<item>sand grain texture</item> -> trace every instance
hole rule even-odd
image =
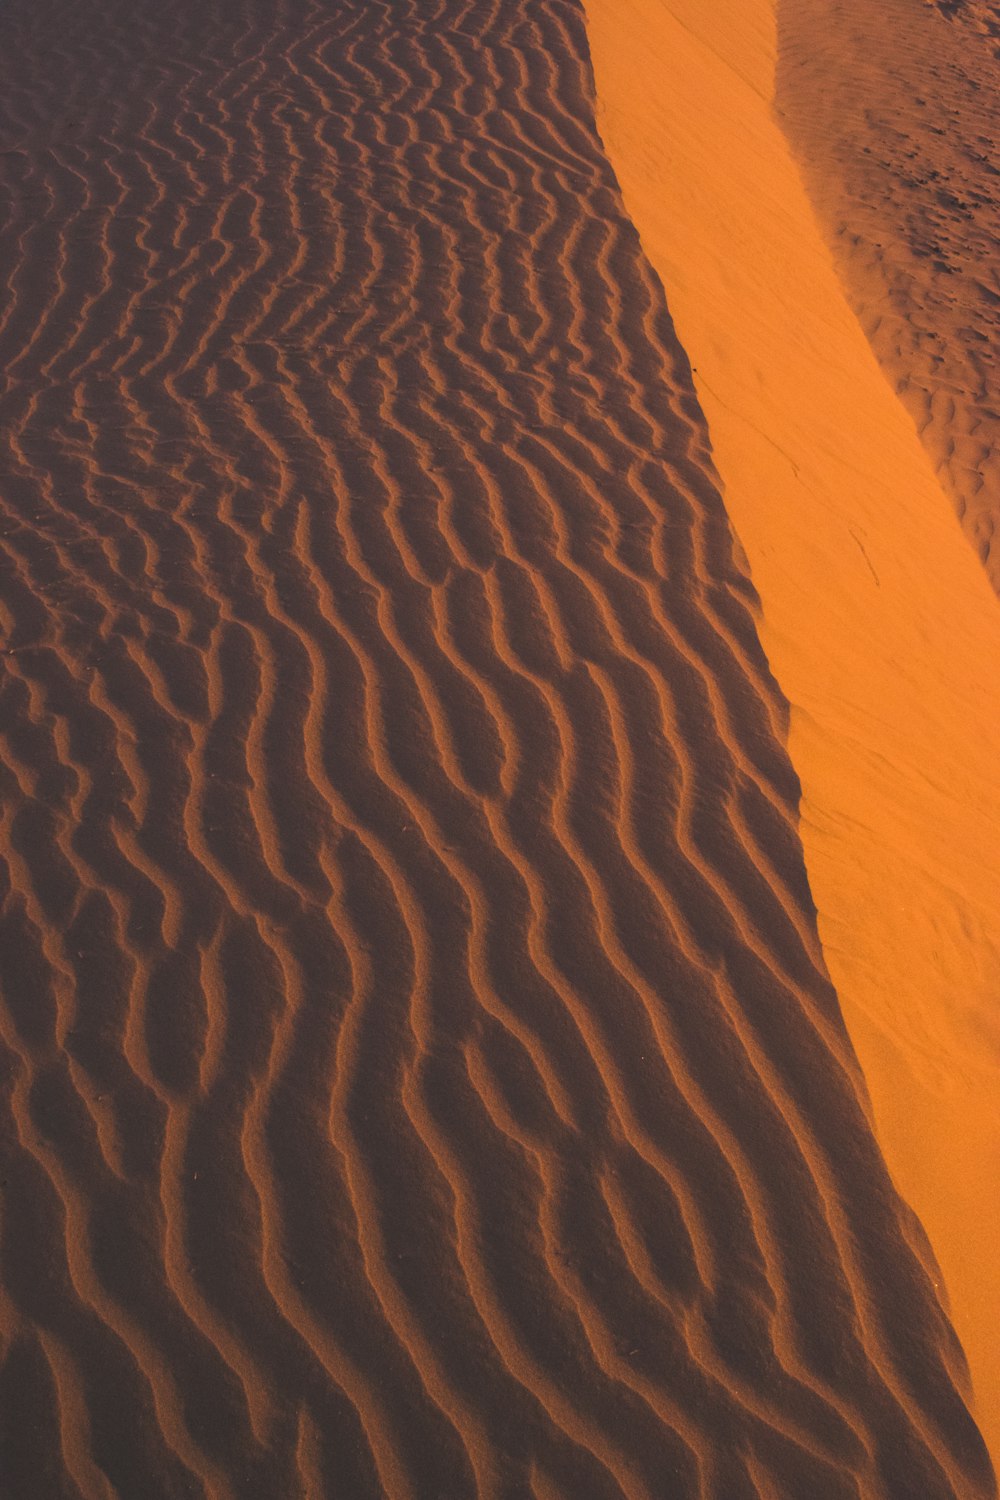
[[[1000,133],[1000,5],[972,0],[886,0],[876,5],[857,0],[835,6],[810,0],[784,0],[778,6],[777,107],[850,300],[883,369],[911,417],[995,590],[1000,593],[1000,260],[1000,171],[995,156]]]
[[[988,1495],[992,1486],[924,1238],[892,1188],[868,1123],[863,1088],[819,949],[796,823],[799,788],[784,746],[787,714],[758,642],[756,600],[733,546],[686,360],[596,134],[582,10],[568,0],[394,0],[378,3],[9,0],[0,13],[0,260],[9,294],[0,326],[2,697],[3,1222],[0,1237],[0,1467],[11,1500],[377,1500],[612,1500],[908,1499]]]
[[[930,1235],[972,1371],[978,1414],[995,1454],[1000,1452],[1000,1367],[994,1330],[1000,1325],[1000,1018],[996,1009],[1000,971],[1000,709],[1000,610],[907,411],[891,389],[846,298],[773,105],[779,34],[771,0],[701,6],[694,0],[591,0],[587,7],[604,138],[647,252],[661,275],[706,414],[727,503],[761,597],[763,646],[791,708],[789,750],[803,787],[802,835],[824,952],[870,1089],[878,1133],[895,1179]],[[807,6],[813,25],[811,55],[827,55],[828,29],[856,7]],[[894,34],[901,54],[908,48],[902,12]]]

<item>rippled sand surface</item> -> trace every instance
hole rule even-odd
[[[975,1408],[995,1453],[1000,1450],[1000,1369],[993,1331],[1000,1319],[1000,1019],[996,1010],[1000,969],[1000,795],[995,768],[1000,760],[1000,611],[986,571],[960,524],[939,447],[962,433],[962,402],[949,407],[934,385],[935,423],[916,425],[913,399],[883,357],[875,310],[901,327],[898,284],[866,282],[870,318],[860,318],[851,238],[832,234],[822,206],[842,190],[841,209],[880,234],[900,265],[916,266],[915,215],[934,213],[902,177],[895,139],[870,131],[872,158],[855,156],[856,179],[837,176],[850,144],[864,134],[858,99],[903,121],[921,106],[891,81],[934,27],[948,37],[950,22],[925,7],[892,6],[893,27],[850,0],[838,5],[629,0],[621,7],[593,0],[587,5],[598,90],[599,125],[647,252],[662,278],[708,422],[728,510],[747,552],[761,603],[761,642],[790,707],[789,751],[803,787],[801,833],[823,949],[870,1092],[877,1135],[897,1184],[927,1230],[943,1275],[937,1283],[971,1363]],[[934,338],[954,353],[953,372],[967,360],[957,316],[937,300],[945,274],[933,269],[910,289]],[[843,65],[845,39],[863,30],[857,75]],[[970,292],[965,317],[987,333],[991,324]],[[994,504],[985,463],[977,515]],[[974,260],[957,219],[952,250]],[[938,161],[962,148],[957,137],[938,145]],[[914,383],[932,374],[913,356]]]
[[[734,534],[688,357],[598,131],[585,14],[577,0],[233,0],[9,0],[0,13],[0,255],[7,295],[0,322],[0,786],[0,1024],[4,1213],[0,1230],[0,1490],[16,1500],[557,1500],[911,1500],[994,1493],[932,1251],[891,1181],[819,936],[800,834],[794,698],[764,655],[762,609]]]

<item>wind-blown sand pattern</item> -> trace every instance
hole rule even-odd
[[[596,134],[582,10],[569,0],[239,4],[10,0],[0,16],[4,211],[2,583],[3,979],[2,1475],[8,1497],[302,1497],[731,1499],[987,1496],[993,1484],[924,1234],[892,1189],[820,950],[795,820],[799,788],[784,746],[786,711],[758,642],[755,597],[734,550],[685,356]]]
[[[794,146],[822,226],[831,244],[850,299],[878,359],[913,419],[995,589],[1000,593],[1000,445],[996,442],[1000,411],[1000,268],[1000,191],[996,153],[1000,124],[997,72],[1000,53],[1000,5],[969,0],[878,0],[851,0],[833,7],[821,0],[789,0],[778,5],[779,59],[776,96],[780,117]]]
[[[968,546],[909,416],[886,381],[843,292],[773,104],[779,38],[773,0],[586,0],[602,133],[647,252],[662,278],[706,414],[727,501],[761,597],[761,643],[790,705],[789,750],[803,787],[801,833],[824,952],[871,1095],[876,1129],[895,1181],[929,1233],[972,1372],[977,1414],[995,1457],[1000,1450],[1000,1065],[1000,781],[1000,721],[994,687],[1000,680],[1000,611],[983,569]],[[826,50],[826,11],[814,10],[816,51]]]

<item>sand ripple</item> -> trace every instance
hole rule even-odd
[[[21,1497],[595,1497],[956,1496],[985,1481],[981,1448],[956,1386],[961,1361],[935,1296],[922,1237],[889,1188],[820,953],[796,830],[797,785],[783,747],[784,712],[755,635],[753,594],[734,556],[687,364],[596,137],[581,12],[570,0],[163,3],[158,0],[9,0],[0,17],[3,486],[0,525],[4,1180],[8,1202],[0,1250],[4,1494]]]

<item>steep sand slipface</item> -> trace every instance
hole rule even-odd
[[[1000,95],[996,89],[1000,5],[969,0],[849,0],[832,8],[825,0],[789,0],[778,7],[779,56],[776,83],[777,109],[852,305],[887,376],[914,420],[928,453],[994,586],[1000,593],[1000,445],[996,442],[1000,409],[1000,200],[995,154],[1000,132]]]
[[[687,362],[595,130],[582,7],[573,0],[231,0],[9,0],[0,13],[0,265],[10,294],[0,317],[0,1105],[0,1488],[4,1500],[627,1500],[962,1500],[986,1465],[950,1370],[955,1346],[875,1144],[813,921],[780,697],[756,634],[757,602],[733,547]]]
[[[681,338],[691,357],[730,511],[762,598],[764,648],[791,703],[790,748],[803,783],[802,830],[824,948],[869,1085],[879,1137],[898,1184],[929,1232],[972,1370],[978,1416],[995,1455],[1000,1448],[1000,1260],[997,1231],[1000,936],[1000,725],[994,688],[1000,679],[1000,611],[915,435],[911,419],[890,391],[841,292],[785,141],[771,115],[775,51],[774,15],[765,0],[704,6],[692,0],[588,0],[589,30],[599,98],[598,122],[631,211],[664,284]]]
[[[4,1500],[658,1500],[957,1500],[987,1487],[985,1453],[951,1374],[957,1348],[879,1154],[815,928],[797,826],[798,783],[785,748],[786,709],[757,638],[757,601],[733,546],[687,361],[596,132],[582,7],[574,0],[231,0],[8,0],[0,13],[0,264],[10,295],[0,317],[0,1106],[0,1488]]]

